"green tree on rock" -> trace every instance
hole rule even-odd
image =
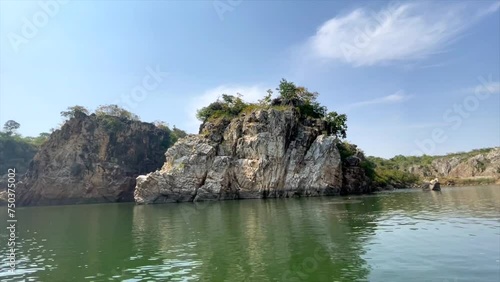
[[[121,118],[123,118],[131,120],[137,120],[135,121],[141,120],[139,116],[115,104],[112,104],[108,105],[102,105],[97,108],[95,112],[96,116],[113,116]]]
[[[331,135],[335,136],[339,138],[346,138],[347,126],[346,121],[347,123],[347,116],[344,114],[338,114],[337,112],[333,111],[334,112],[329,112],[324,118],[327,128],[327,133]]]
[[[66,111],[61,111],[61,116],[66,119],[70,119],[74,117],[78,113],[82,113],[88,115],[89,113],[89,112],[85,107],[77,105],[69,107],[68,107]]]
[[[17,122],[13,120],[8,120],[4,125],[3,129],[6,134],[11,135],[16,132],[17,129],[20,128],[20,124]]]
[[[222,99],[218,99],[207,106],[198,110],[196,115],[198,119],[204,123],[210,120],[215,120],[221,118],[230,119],[235,117],[242,113],[247,113],[255,110],[272,108],[277,110],[296,109],[302,119],[312,118],[313,119],[322,119],[326,127],[327,134],[335,136],[338,138],[346,138],[347,126],[347,116],[344,114],[339,114],[335,111],[329,112],[327,108],[319,103],[317,99],[319,95],[317,92],[311,92],[305,87],[296,85],[292,82],[282,79],[279,85],[276,89],[278,92],[278,97],[274,99],[271,98],[273,93],[271,90],[267,90],[267,95],[256,103],[247,103],[242,100],[242,95],[238,93],[236,96],[226,94],[222,94]]]

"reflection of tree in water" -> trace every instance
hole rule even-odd
[[[171,205],[162,211],[154,209],[162,215],[140,215],[151,208],[147,207],[141,211],[139,206],[134,212],[135,244],[147,245],[160,251],[165,262],[177,257],[172,251],[189,242],[193,242],[193,248],[183,248],[184,253],[193,263],[185,267],[189,274],[205,281],[267,281],[271,280],[292,281],[365,280],[369,271],[363,258],[363,246],[373,232],[375,219],[371,210],[376,209],[376,201],[371,201],[370,206],[365,207],[362,203],[358,202],[332,204],[333,198],[300,200],[254,200],[214,203],[204,206],[194,214],[189,209],[181,211],[180,205]],[[186,212],[190,214],[188,222],[184,220]],[[137,235],[150,233],[145,237]]]

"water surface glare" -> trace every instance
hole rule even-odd
[[[5,206],[1,208],[0,243],[1,256],[0,281],[258,281],[496,281],[500,281],[500,186],[444,188],[442,192],[425,192],[418,190],[403,190],[366,196],[230,201],[193,204],[189,203],[142,206],[131,204],[111,204],[17,208],[17,268],[14,274],[9,271],[7,252],[7,214]]]

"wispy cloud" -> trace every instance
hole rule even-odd
[[[194,97],[188,105],[187,109],[189,117],[189,122],[187,126],[187,131],[193,133],[197,133],[201,123],[196,117],[196,111],[201,108],[206,106],[215,101],[223,95],[221,94],[237,95],[235,94],[239,93],[243,95],[243,99],[247,102],[256,102],[264,97],[267,93],[266,91],[272,87],[265,87],[261,85],[253,85],[249,86],[237,85],[222,85],[217,87],[210,89],[206,91],[201,95]]]
[[[374,105],[387,104],[394,104],[403,102],[411,98],[411,95],[408,95],[404,93],[405,92],[401,90],[393,94],[369,100],[354,103],[347,106],[345,110],[347,110],[361,107],[366,106]]]
[[[412,61],[426,58],[434,54],[446,51],[445,48],[462,35],[465,30],[483,17],[495,12],[500,8],[500,2],[490,3],[466,3],[446,2],[436,3],[428,2],[406,3],[392,3],[377,13],[363,8],[354,10],[346,14],[337,16],[327,21],[320,26],[317,31],[304,45],[302,49],[309,58],[323,62],[338,61],[356,66],[366,66],[392,63],[400,61]]]

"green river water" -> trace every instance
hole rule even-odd
[[[17,208],[17,263],[15,273],[10,272],[7,243],[8,237],[6,207],[1,207],[0,249],[1,253],[0,281],[273,281],[500,281],[500,186],[478,187],[444,188],[442,192],[425,192],[418,190],[403,190],[364,196],[230,201],[192,204],[191,203],[138,206],[131,203]]]

